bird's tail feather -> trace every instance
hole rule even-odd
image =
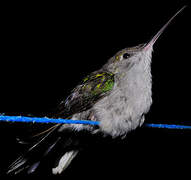
[[[61,139],[61,137],[57,136],[56,137],[57,130],[60,125],[58,124],[44,135],[35,143],[34,143],[32,147],[30,147],[26,153],[22,155],[18,158],[8,167],[7,174],[17,174],[23,171],[27,171],[29,174],[34,172],[38,167],[42,159],[49,154],[49,153],[58,143]]]
[[[73,132],[72,128],[67,127],[66,125],[67,128],[61,131],[60,132],[59,128],[64,125],[58,124],[39,134],[42,137],[36,141],[27,151],[26,153],[22,155],[18,158],[8,167],[7,174],[16,174],[20,173],[29,174],[34,173],[38,169],[44,165],[52,168],[52,173],[55,174],[59,174],[63,172],[70,164],[75,157],[82,148],[86,146],[88,140],[89,134],[86,130],[77,132],[78,131]],[[61,157],[56,167],[54,168],[53,168],[55,163],[54,160],[56,158]],[[34,136],[37,137],[39,136]],[[52,159],[49,158],[54,158]]]
[[[52,171],[53,174],[60,174],[67,168],[78,153],[80,151],[76,150],[72,150],[67,152],[61,157],[57,166],[58,167],[53,168]]]

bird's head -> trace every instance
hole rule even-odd
[[[142,66],[136,66],[139,68],[143,68],[149,66],[151,61],[152,55],[153,46],[157,40],[171,22],[186,6],[183,6],[179,11],[174,14],[166,24],[154,35],[148,43],[142,44],[132,47],[123,49],[118,52],[111,58],[108,61],[104,66],[104,68],[105,68],[113,73],[128,72],[129,69],[137,64],[137,65],[141,63],[144,65]]]

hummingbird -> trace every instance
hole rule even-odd
[[[57,112],[54,116],[56,118],[66,118],[76,120],[84,120],[99,121],[100,125],[96,126],[77,124],[57,124],[53,126],[46,131],[42,133],[42,137],[30,147],[28,151],[13,162],[9,167],[7,173],[10,174],[16,174],[25,171],[29,174],[35,172],[45,157],[57,148],[61,155],[55,167],[52,168],[52,174],[60,174],[67,168],[74,158],[79,153],[80,147],[80,143],[86,141],[75,132],[88,132],[94,135],[101,133],[103,134],[103,138],[108,135],[114,138],[119,137],[124,137],[128,133],[138,127],[142,126],[145,120],[145,115],[149,110],[152,104],[152,83],[151,66],[153,46],[163,32],[170,23],[185,7],[184,6],[170,18],[168,22],[146,43],[135,46],[122,49],[113,56],[98,70],[91,73],[82,80],[71,92],[69,96],[58,105]]]

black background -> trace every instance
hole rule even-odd
[[[124,1],[99,3],[93,2],[79,3],[75,2],[59,4],[53,3],[35,4],[11,3],[1,6],[1,10],[0,87],[0,113],[11,115],[26,115],[43,116],[52,112],[61,100],[66,97],[79,81],[91,72],[98,69],[112,56],[120,49],[148,41],[174,13],[188,2],[180,1],[164,1],[145,2],[135,1],[131,3]],[[162,175],[166,173],[170,174],[185,174],[189,167],[191,149],[190,144],[191,132],[182,130],[151,129],[141,128],[133,132],[123,140],[97,147],[90,148],[82,152],[73,162],[63,175],[68,178],[82,178],[91,176],[98,177],[106,177],[110,174],[122,177],[136,176],[140,174],[146,177],[152,174]],[[191,125],[190,113],[190,58],[189,54],[190,48],[190,6],[188,6],[169,26],[154,46],[152,66],[153,82],[153,104],[150,111],[146,117],[146,123],[162,123]],[[16,144],[15,137],[27,134],[31,127],[18,123],[10,123],[0,122],[0,139],[1,143],[0,154],[0,170],[4,168],[24,149]],[[46,174],[38,171],[38,175],[51,175],[48,170]]]

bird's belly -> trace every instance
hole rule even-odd
[[[104,98],[95,104],[93,108],[95,115],[100,122],[100,126],[103,131],[112,135],[112,136],[116,136],[125,134],[140,125],[142,116],[148,110],[150,106],[152,101],[151,96],[149,93],[139,94],[136,95],[136,97],[129,93],[129,97],[118,89],[114,91],[110,93],[110,95]]]

